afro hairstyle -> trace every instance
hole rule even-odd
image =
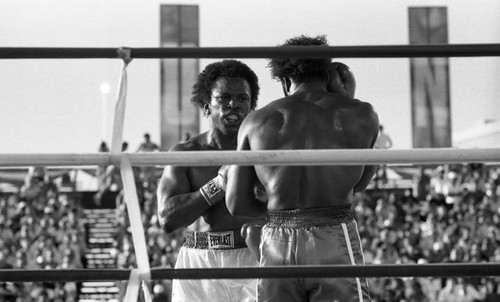
[[[313,59],[291,58],[274,58],[269,60],[267,67],[271,70],[271,75],[273,79],[281,80],[283,78],[287,77],[295,81],[302,82],[310,76],[322,77],[326,75],[328,64],[332,61],[329,59]],[[278,46],[278,47],[301,46],[320,46],[324,47],[329,46],[326,37],[323,35],[312,37],[302,35],[286,40],[284,44]]]
[[[256,74],[245,64],[236,60],[223,60],[218,62],[212,63],[206,66],[204,70],[199,75],[195,84],[193,85],[191,103],[196,106],[202,108],[210,102],[213,85],[219,77],[240,77],[245,79],[248,83],[250,87],[251,93],[250,106],[253,111],[256,107],[260,88]]]

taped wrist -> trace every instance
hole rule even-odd
[[[218,174],[216,177],[209,181],[199,189],[201,194],[209,205],[211,206],[222,201],[225,197],[226,183],[222,175]]]

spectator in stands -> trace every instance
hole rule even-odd
[[[383,125],[379,125],[379,133],[376,142],[375,141],[374,149],[388,149],[392,148],[393,144],[392,140],[388,134],[384,132],[384,128]],[[388,179],[387,178],[387,166],[384,164],[382,164],[377,166],[377,170],[375,174],[375,183],[377,187],[380,180],[382,183],[386,183]]]
[[[50,179],[50,178],[45,167],[39,166],[34,167],[30,167],[27,175],[25,179],[25,184],[21,188],[21,197],[27,200],[36,200],[40,198],[42,203],[38,203],[39,206],[44,206],[43,200],[47,193],[56,191],[57,189],[55,185]]]
[[[424,166],[420,167],[420,171],[418,177],[416,181],[417,184],[416,195],[417,200],[424,200],[429,196],[431,188],[430,189],[431,182],[431,178],[425,168]]]
[[[149,133],[145,133],[144,136],[144,140],[139,146],[137,150],[137,152],[149,152],[158,151],[160,150],[159,146],[155,143],[151,141],[150,135]]]
[[[473,302],[485,298],[470,284],[465,283],[462,278],[448,278],[445,286],[440,292],[438,296],[438,302],[449,302],[453,301],[468,302]]]
[[[104,177],[106,169],[106,166],[99,165],[96,169],[96,176],[98,184],[98,190],[99,190],[103,189],[104,183]],[[110,151],[108,146],[106,142],[104,141],[102,141],[98,149],[98,152],[103,153],[109,152]]]
[[[376,141],[374,148],[379,149],[388,149],[392,148],[393,144],[392,140],[388,134],[384,132],[384,128],[383,125],[379,125],[379,134]]]
[[[108,146],[106,142],[105,141],[101,141],[100,146],[99,144],[98,152],[108,152],[110,151]]]
[[[139,177],[141,180],[143,188],[148,188],[151,186],[150,190],[155,192],[156,188],[157,179],[156,172],[156,168],[153,166],[145,166],[140,168],[140,172]],[[144,141],[142,142],[136,152],[151,152],[160,151],[160,147],[156,143],[152,142],[149,133],[144,133]]]
[[[500,283],[497,277],[496,283],[493,279],[490,279],[486,281],[484,292],[484,299],[480,301],[487,302],[496,302],[500,301],[500,287],[499,285]]]
[[[432,302],[432,301],[424,292],[420,283],[417,279],[414,279],[410,281],[410,288],[405,296],[409,297],[403,301],[412,302]]]

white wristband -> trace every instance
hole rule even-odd
[[[226,184],[222,175],[217,175],[216,177],[209,181],[199,189],[201,194],[209,205],[210,206],[220,202],[224,199],[225,195],[225,190]]]

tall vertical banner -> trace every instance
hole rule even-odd
[[[432,148],[451,147],[451,125],[450,102],[449,67],[448,58],[411,58],[411,89],[413,148]],[[409,32],[410,44],[448,44],[447,11],[446,7],[409,7]]]
[[[199,59],[161,59],[161,94],[160,115],[161,137],[161,147],[164,152],[175,144],[189,137],[199,133],[199,109],[190,103],[192,85],[193,85],[199,72]],[[160,5],[160,47],[199,47],[199,9],[197,5]]]

